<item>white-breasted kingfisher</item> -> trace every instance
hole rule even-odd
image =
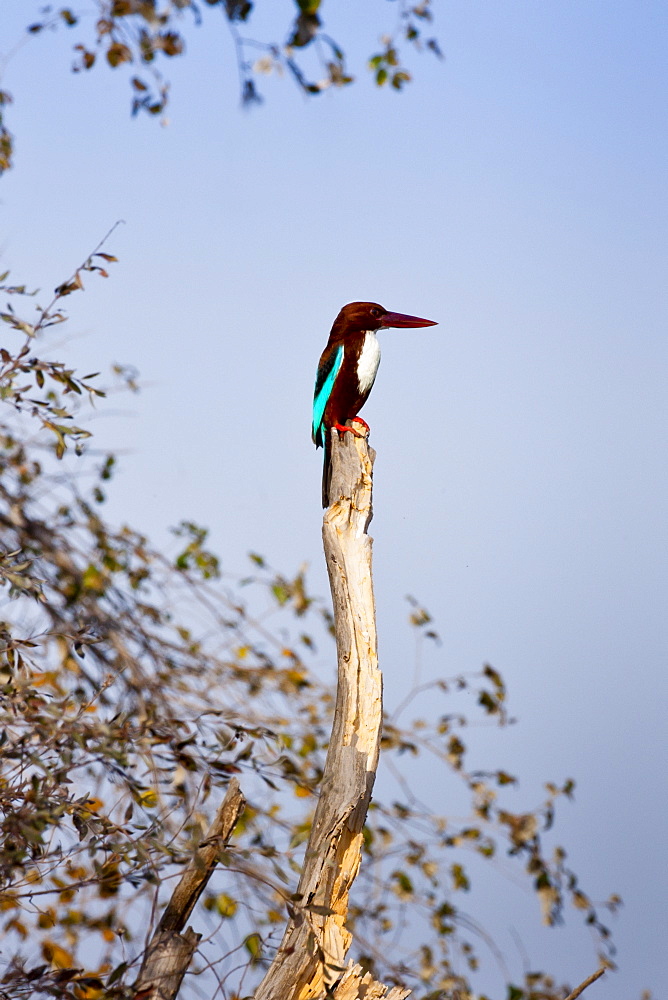
[[[380,347],[376,335],[377,330],[394,327],[401,328],[414,328],[438,325],[433,321],[399,313],[390,312],[376,302],[353,302],[344,306],[334,322],[327,345],[321,356],[318,367],[314,394],[312,436],[315,446],[324,448],[323,483],[323,507],[328,506],[329,468],[329,437],[332,427],[340,433],[348,432],[361,437],[352,426],[347,426],[346,422],[358,422],[369,430],[368,425],[358,414],[368,397],[375,379],[380,360]]]

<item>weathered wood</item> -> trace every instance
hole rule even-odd
[[[184,872],[172,895],[159,924],[146,950],[139,976],[134,986],[135,1000],[174,1000],[201,937],[190,928],[181,933],[198,899],[214,871],[220,852],[228,842],[245,802],[236,779],[232,779],[225,797],[205,838],[201,843],[195,856]]]
[[[330,503],[323,520],[323,539],[333,601],[338,664],[338,682],[334,721],[322,782],[293,912],[277,955],[255,994],[255,1000],[308,1000],[327,996],[337,1000],[382,1000],[401,1000],[410,992],[396,988],[390,991],[356,966],[343,964],[352,939],[346,924],[349,893],[360,866],[364,824],[373,787],[378,760],[382,721],[382,680],[378,665],[375,616],[371,568],[371,540],[366,531],[372,516],[372,465],[375,455],[367,446],[366,436],[340,435],[331,431]]]
[[[386,986],[374,980],[370,973],[365,973],[359,965],[351,965],[335,988],[331,996],[334,1000],[373,1000],[403,1000],[410,995],[411,990],[396,986],[390,989]]]
[[[135,992],[135,1000],[174,1000],[178,993],[184,976],[189,966],[200,939],[201,935],[188,928],[184,934],[156,931],[151,940],[140,975],[133,988]]]

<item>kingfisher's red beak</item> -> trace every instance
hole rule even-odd
[[[437,325],[435,321],[404,314],[392,312],[386,312],[382,319],[382,327],[385,328],[393,327],[398,328],[413,328]]]

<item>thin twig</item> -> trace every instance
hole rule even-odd
[[[566,997],[565,1000],[576,1000],[590,985],[601,977],[606,971],[605,967],[601,967],[587,978]]]
[[[60,284],[55,291],[54,297],[46,308],[39,309],[41,315],[37,323],[35,324],[33,336],[42,329],[46,320],[50,318],[51,311],[59,300],[65,296],[60,289],[72,283],[78,274],[86,265],[102,248],[119,225],[124,224],[124,220],[118,219],[82,263],[75,270],[68,280]],[[31,338],[28,338],[26,342],[29,342]]]

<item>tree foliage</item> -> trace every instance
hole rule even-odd
[[[142,112],[158,117],[165,111],[169,98],[169,82],[163,71],[163,62],[185,53],[188,30],[193,26],[205,26],[207,30],[216,30],[215,19],[225,27],[232,37],[240,84],[241,101],[246,105],[262,102],[259,78],[272,73],[287,74],[304,94],[315,96],[332,87],[341,88],[354,82],[355,75],[349,70],[343,46],[326,31],[323,0],[294,0],[296,10],[285,26],[283,40],[259,39],[253,35],[253,15],[259,0],[164,0],[92,0],[94,17],[69,7],[40,7],[39,17],[26,27],[30,36],[66,28],[73,33],[73,72],[88,72],[101,65],[129,71],[132,115]],[[381,27],[380,49],[369,56],[368,67],[376,84],[400,91],[411,79],[411,74],[403,64],[401,50],[404,44],[442,56],[437,39],[427,34],[433,16],[431,0],[392,0],[390,15]],[[0,90],[0,173],[12,166],[13,136],[5,119],[6,109],[13,99],[8,91]]]
[[[332,659],[329,610],[310,595],[304,573],[280,575],[255,553],[245,578],[228,576],[207,546],[207,531],[186,519],[174,530],[174,551],[164,554],[133,526],[108,524],[103,506],[115,469],[114,455],[96,455],[85,426],[87,406],[105,404],[99,374],[81,376],[49,353],[50,328],[66,321],[64,299],[83,288],[84,278],[106,276],[115,258],[98,247],[42,308],[31,291],[0,276],[6,345],[0,353],[0,580],[4,593],[0,641],[0,825],[0,926],[5,936],[0,994],[10,997],[130,998],[146,941],[184,865],[190,861],[232,775],[239,777],[248,804],[193,922],[207,931],[182,996],[249,997],[281,937],[286,915],[302,904],[292,897],[314,806],[331,724],[333,691],[319,679],[319,665]],[[504,858],[534,890],[543,922],[554,925],[572,903],[594,935],[602,963],[611,963],[610,934],[559,847],[548,846],[557,800],[572,795],[573,781],[546,785],[545,800],[530,812],[512,810],[516,779],[501,767],[472,771],[467,762],[465,700],[478,719],[504,727],[509,723],[505,682],[490,665],[481,672],[438,681],[428,688],[430,715],[412,717],[425,689],[416,690],[385,723],[381,764],[390,793],[373,801],[365,833],[365,859],[351,909],[355,956],[385,982],[406,983],[418,998],[473,997],[476,970],[492,939],[463,903],[480,871]],[[517,982],[499,982],[498,999],[557,1000],[569,992],[544,971]],[[469,815],[459,821],[422,802],[414,790],[416,774],[427,774],[445,796],[466,794]],[[409,621],[423,643],[438,639],[428,612],[413,601]],[[119,372],[129,388],[137,388],[132,375]],[[620,901],[613,896],[603,906],[613,910]]]

